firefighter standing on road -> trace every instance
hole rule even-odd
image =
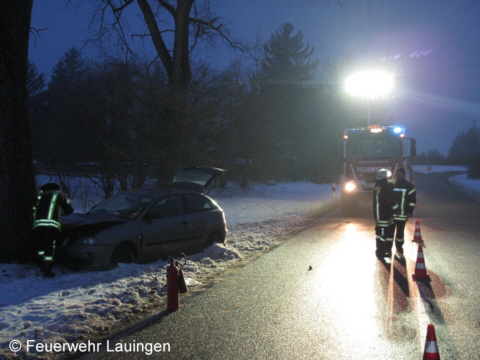
[[[377,172],[376,179],[373,195],[373,210],[376,223],[375,231],[376,237],[376,255],[380,258],[390,256],[393,245],[394,229],[393,213],[398,209],[394,188],[392,183],[388,182],[388,178],[391,176],[391,172],[386,169],[382,169]]]
[[[395,241],[395,246],[398,253],[403,254],[404,232],[407,219],[412,216],[416,203],[416,190],[413,184],[405,179],[406,170],[401,166],[397,171],[396,179],[394,183],[394,190],[397,197],[397,202],[399,206],[398,210],[393,214],[394,223],[396,228]]]
[[[34,216],[33,233],[36,240],[40,267],[45,277],[53,277],[56,275],[52,272],[54,256],[56,242],[60,240],[61,236],[61,219],[62,215],[70,215],[74,210],[67,196],[60,191],[60,186],[53,182],[49,182],[41,186],[41,193],[39,194],[37,203],[34,209]]]

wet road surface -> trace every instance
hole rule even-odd
[[[288,241],[246,265],[228,270],[217,277],[214,284],[195,296],[184,297],[179,311],[167,315],[142,330],[111,340],[108,350],[81,357],[93,359],[115,359],[149,358],[148,349],[155,344],[161,349],[149,357],[175,359],[419,359],[423,356],[427,324],[434,323],[441,359],[480,359],[480,308],[478,304],[480,247],[479,234],[480,205],[453,188],[438,174],[417,177],[418,211],[412,220],[419,218],[426,266],[431,282],[417,282],[412,279],[418,255],[418,246],[413,241],[415,221],[409,221],[406,228],[405,261],[391,258],[380,262],[375,256],[374,223],[370,204],[366,205],[360,217],[344,219],[339,211],[329,214]],[[129,347],[135,351],[126,352]]]

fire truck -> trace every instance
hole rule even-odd
[[[353,216],[358,212],[361,202],[366,201],[372,202],[375,179],[377,171],[381,169],[388,169],[394,177],[398,168],[403,166],[406,170],[406,179],[414,183],[413,173],[407,163],[407,159],[416,155],[416,139],[406,137],[406,129],[402,126],[388,126],[372,125],[367,127],[345,129],[342,142],[343,164],[343,173],[341,177],[341,203],[344,216]]]

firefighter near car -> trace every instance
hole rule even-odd
[[[45,277],[54,277],[55,275],[52,271],[56,245],[61,241],[61,221],[62,215],[70,215],[74,210],[67,196],[60,191],[60,186],[53,182],[48,182],[40,187],[40,191],[34,211],[33,235],[37,245],[37,252],[40,269]]]
[[[376,173],[381,169],[389,170],[395,176],[399,167],[408,168],[407,159],[416,155],[416,139],[406,137],[406,128],[401,126],[388,126],[372,125],[367,127],[351,128],[345,129],[342,141],[342,151],[343,169],[341,177],[341,202],[343,215],[347,217],[355,216],[358,212],[361,202],[371,201],[372,193],[374,189]],[[408,171],[407,180],[413,182],[412,173]]]

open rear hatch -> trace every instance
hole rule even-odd
[[[226,170],[218,168],[210,167],[185,167],[187,168],[182,168],[176,171],[172,181],[169,187],[186,190],[192,190],[199,193],[204,193],[213,180],[218,176],[223,174]]]

